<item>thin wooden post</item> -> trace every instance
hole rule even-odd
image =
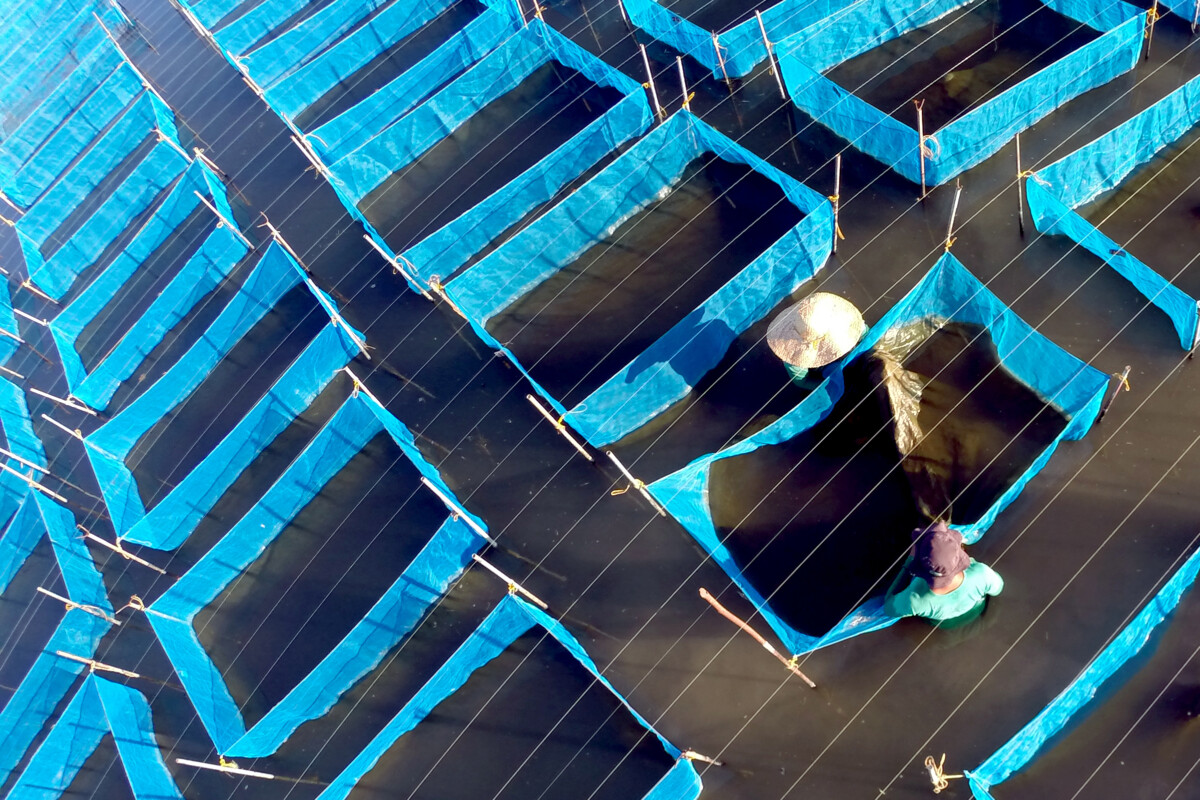
[[[66,407],[86,413],[92,416],[98,416],[96,411],[84,405],[69,399],[60,398],[33,387],[27,390],[32,394],[39,396]]]
[[[30,476],[26,475],[4,463],[0,463],[0,469],[13,475],[19,478],[25,482],[31,487],[41,492],[51,498],[64,504],[68,502],[66,498],[45,487],[36,481]]]
[[[962,187],[961,180],[956,180],[956,187],[949,220],[945,244],[945,252],[949,252],[955,240],[953,235],[955,220],[962,191]]]
[[[782,75],[773,51],[772,44],[769,39],[761,13],[756,9],[755,14],[760,30],[764,44],[770,69],[776,80],[781,96],[784,101],[788,101],[788,96],[782,79]]]
[[[483,567],[488,571],[505,582],[510,593],[519,593],[544,610],[548,610],[548,605],[539,598],[528,591],[503,572],[476,554],[472,554],[472,560]]]
[[[0,370],[14,377],[19,380],[24,380],[26,376],[19,373],[4,366],[0,365]]]
[[[667,513],[665,509],[648,490],[646,484],[642,481],[634,477],[624,465],[611,450],[606,450],[605,453],[622,474],[629,482],[631,487],[637,490],[652,506],[660,516],[666,517]],[[613,494],[624,494],[628,489],[623,489],[613,492]]]
[[[712,31],[712,41],[718,64],[725,83],[730,93],[734,91],[732,82],[729,76],[719,40],[718,34]],[[1200,0],[1196,1],[1200,4]]]
[[[40,417],[62,431],[83,441],[84,437],[81,431],[78,428],[73,430],[55,420],[42,412]]]
[[[392,266],[393,270],[403,277],[406,281],[424,297],[432,302],[433,298],[420,283],[414,269],[411,273],[401,265],[398,259],[394,258],[375,241],[373,237],[368,234],[362,236],[374,250],[380,255]]]
[[[584,457],[590,462],[594,461],[593,457],[573,435],[561,419],[556,419],[551,412],[542,405],[535,396],[527,393],[526,398],[538,411],[555,429],[562,436]]]
[[[1025,176],[1022,167],[1020,140],[1020,135],[1018,132],[1015,137],[1017,176],[1018,210],[1019,212],[1019,228],[1021,236],[1025,236],[1024,209],[1024,194],[1023,183]]]
[[[49,323],[48,320],[36,317],[18,308],[13,308],[14,313],[18,316],[43,327],[49,327]]]
[[[1128,378],[1131,371],[1131,365],[1127,365],[1124,369],[1122,373],[1112,375],[1116,380],[1116,384],[1103,405],[1097,417],[1098,422],[1104,417],[1111,407],[1119,393],[1123,390],[1128,392],[1131,389]]]
[[[649,59],[645,46],[639,43],[639,49],[647,75],[648,81],[645,85],[649,92],[657,119],[661,121],[665,119],[665,114],[660,103],[656,89]]]
[[[724,762],[718,760],[701,754],[694,750],[689,749],[684,751],[680,754],[680,758],[690,761],[696,761],[709,764],[715,766],[724,766]]]
[[[108,665],[90,658],[83,657],[61,650],[55,650],[55,655],[87,666],[90,672],[102,671],[121,675],[125,677],[137,679],[143,677],[139,673]]]
[[[705,589],[701,587],[699,591],[701,597],[705,600],[719,613],[747,633],[790,670],[794,674],[801,678],[810,688],[817,689],[816,684],[803,673],[793,662],[782,655],[763,637],[748,624],[730,612]]]
[[[617,0],[617,5],[621,15],[621,17],[627,28],[631,33],[633,29],[632,22],[624,5],[624,0]]]
[[[38,592],[64,604],[65,607],[68,611],[77,609],[115,625],[119,626],[121,623],[114,618],[107,615],[104,611],[97,607],[78,603],[40,586],[36,588]]]
[[[23,282],[19,284],[19,287],[25,289],[35,295],[55,305],[61,305],[58,301],[48,295],[36,287],[28,277]]]
[[[1154,0],[1152,7],[1147,11],[1147,32],[1146,36],[1147,40],[1144,58],[1148,61],[1150,57],[1155,23],[1160,16],[1159,7],[1159,0]]]
[[[175,758],[176,763],[181,765],[246,777],[251,777],[269,780],[274,780],[277,776],[270,773],[241,769],[232,762],[226,762],[222,757],[222,763],[215,765],[183,758]]]
[[[112,551],[127,560],[132,561],[163,575],[167,574],[166,570],[157,566],[142,558],[125,550],[121,543],[121,539],[117,538],[115,543],[111,543],[91,532],[81,524],[77,524],[76,528],[83,533],[85,539],[92,541]]]
[[[253,246],[232,221],[226,219],[222,213],[198,190],[194,190],[194,193],[205,207],[206,207],[218,218],[218,227],[223,226],[230,230],[248,249],[253,249]]]
[[[690,111],[690,104],[691,96],[689,93],[685,74],[681,57],[677,55],[676,60],[677,69],[680,81],[683,101],[682,106],[684,110]]]
[[[925,156],[926,152],[924,128],[923,113],[924,99],[914,100],[916,108],[917,115],[919,155],[920,165],[920,176],[921,192],[920,199],[924,200],[927,194],[926,169]]]
[[[842,157],[840,153],[835,156],[835,181],[834,193],[830,198],[833,210],[834,230],[834,234],[832,246],[832,252],[836,255],[839,239],[844,239],[839,223],[840,200],[841,178],[841,161]]]
[[[498,547],[497,542],[456,502],[447,495],[435,484],[423,475],[420,480],[424,485],[437,495],[456,517],[460,519],[478,535],[493,546]]]
[[[1196,0],[1191,29],[1192,34],[1195,35],[1197,31],[1198,26],[1200,26],[1200,0]]]

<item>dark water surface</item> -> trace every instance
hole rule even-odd
[[[753,0],[660,0],[660,4],[669,10],[704,29],[716,32],[721,32],[754,17],[755,10],[762,11],[776,4],[775,0],[766,0],[762,2],[753,2]]]

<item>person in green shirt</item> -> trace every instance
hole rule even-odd
[[[988,566],[969,557],[963,548],[961,533],[951,529],[943,521],[915,531],[912,555],[885,595],[884,611],[896,617],[918,616],[942,624],[957,625],[973,620],[983,612],[988,597],[1000,594],[1004,585],[1003,578]]]

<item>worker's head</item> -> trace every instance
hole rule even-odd
[[[940,521],[913,531],[913,560],[910,569],[912,574],[923,579],[935,590],[950,588],[955,580],[970,564],[970,560],[963,547],[963,539],[960,533],[947,527],[945,523]]]

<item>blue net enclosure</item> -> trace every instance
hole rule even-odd
[[[0,712],[0,733],[6,745],[0,749],[0,780],[7,779],[84,668],[83,663],[56,655],[61,651],[83,659],[92,658],[101,639],[111,629],[113,609],[106,595],[102,579],[78,533],[71,513],[53,501],[30,489],[0,536],[0,588],[6,594],[26,561],[41,541],[49,540],[55,572],[61,576],[62,594],[69,602],[57,626]],[[54,599],[42,597],[34,602],[56,604]],[[50,579],[43,573],[39,578],[44,581]],[[31,595],[37,586],[29,586]]]
[[[700,794],[700,780],[690,762],[680,757],[682,752],[666,739],[626,701],[604,677],[578,641],[557,620],[510,594],[494,610],[360,754],[320,795],[320,800],[340,800],[355,796],[356,784],[370,782],[372,770],[409,744],[404,735],[410,733],[467,684],[473,674],[498,657],[521,637],[534,629],[567,650],[570,660],[581,667],[649,733],[653,735],[674,765],[667,761],[661,778],[642,796],[648,800],[691,800]],[[580,787],[593,785],[581,780]],[[545,781],[531,785],[542,788]]]
[[[254,757],[271,755],[298,726],[327,712],[348,689],[378,665],[462,571],[486,540],[455,513],[449,517],[437,497],[415,479],[422,476],[452,496],[435,469],[420,455],[408,430],[361,389],[349,398],[255,506],[198,563],[151,606],[148,617],[219,752],[225,755]],[[423,531],[405,499],[385,530],[371,531],[351,522],[336,525],[350,540],[339,544],[330,531],[300,550],[321,552],[325,547],[353,549],[355,541],[389,536],[410,539],[408,551],[416,553],[396,579],[332,649],[254,724],[248,725],[224,677],[205,648],[195,617],[216,601],[213,613],[240,616],[239,624],[248,626],[247,612],[239,612],[237,598],[221,595],[248,571],[257,579],[313,525],[298,517],[379,434],[385,434],[414,468],[406,486],[390,487],[402,498],[416,492],[429,493],[428,502],[441,512]],[[323,604],[340,618],[349,615],[350,598],[327,598]],[[268,672],[283,660],[303,658],[299,653],[279,653],[271,648]],[[240,586],[237,591],[252,605],[263,606],[269,599]],[[295,598],[285,597],[276,604],[295,603],[303,607],[315,600],[302,590]],[[296,634],[309,640],[299,648],[311,654],[317,647],[303,624]],[[393,473],[379,474],[379,466],[370,469],[370,480],[395,480]],[[372,557],[386,565],[394,562],[394,558],[378,552]],[[342,517],[355,506],[349,499],[337,509]],[[214,647],[228,651],[228,646],[218,634]],[[343,494],[348,492],[344,479],[338,485]],[[262,687],[267,676],[254,676]],[[278,537],[282,547],[270,548]]]
[[[2,460],[7,467],[0,475],[0,520],[7,521],[25,497],[29,483],[21,476],[30,474],[29,466],[44,469],[48,466],[44,447],[34,431],[24,393],[19,387],[7,380],[0,378],[0,431],[3,437],[3,447],[7,451]]]
[[[182,800],[183,796],[171,778],[155,738],[149,704],[143,694],[130,687],[91,675],[84,681],[7,796],[13,800],[52,799],[71,795],[72,784],[88,760],[106,738],[110,736],[133,798],[137,800]]]
[[[862,594],[883,595],[879,575],[897,566],[907,546],[909,531],[924,519],[948,514],[967,542],[975,542],[1043,467],[1061,441],[1081,438],[1092,427],[1107,385],[1107,377],[1062,350],[1017,317],[953,257],[947,253],[907,296],[889,310],[811,395],[772,424],[734,446],[702,458],[651,485],[650,490],[740,587],[792,653],[799,654],[894,623],[895,619],[883,613],[880,595],[845,614]],[[873,501],[855,506],[876,509],[898,529],[895,541],[870,545],[881,549],[879,561],[866,568],[861,581],[850,580],[850,570],[841,575],[850,607],[839,610],[835,601],[820,620],[802,617],[807,631],[798,630],[797,611],[782,609],[802,602],[806,581],[816,584],[825,565],[824,555],[805,572],[796,572],[811,560],[807,554],[823,544],[848,509],[833,509],[829,520],[808,521],[802,513],[811,505],[818,516],[831,510],[826,499],[759,498],[752,487],[765,482],[768,494],[787,485],[769,476],[737,473],[738,457],[778,455],[790,480],[821,486],[812,476],[796,473],[797,453],[814,466],[832,446],[831,433],[821,432],[817,441],[807,442],[845,401],[853,371],[865,368],[870,353],[887,352],[881,374],[910,369],[914,375],[944,376],[947,364],[913,365],[912,352],[932,340],[927,324],[943,330],[954,324],[975,326],[991,336],[1000,377],[1010,375],[1063,418],[1058,424],[1048,422],[1026,450],[1008,455],[1012,462],[998,480],[979,480],[975,471],[993,465],[996,456],[990,451],[970,459],[954,441],[986,438],[986,423],[980,420],[946,424],[953,464],[937,465],[935,455],[921,450],[950,415],[932,424],[909,404],[946,403],[931,379],[919,379],[915,391],[901,372],[894,383],[869,370],[864,383],[887,391],[882,428],[872,419],[863,427],[894,442],[880,459],[885,476],[895,476],[889,485],[872,473],[858,489],[843,492],[854,499],[883,487]],[[737,540],[739,535],[753,539],[759,526],[743,505],[783,514],[764,524],[773,531],[790,530],[783,538],[797,553],[752,554]],[[850,531],[872,530],[883,537],[884,521],[851,520]],[[1006,408],[1010,418],[1038,420],[1039,408],[1025,413]],[[914,470],[894,468],[896,447]],[[835,542],[827,547],[828,557],[845,564]],[[1010,449],[1009,431],[1000,434],[999,453]],[[851,533],[849,547],[862,553],[864,543]],[[871,408],[870,401],[855,403],[848,413]],[[981,374],[957,378],[983,386]],[[942,469],[966,474],[950,479],[941,476]],[[796,454],[786,448],[792,440],[803,442]],[[988,386],[986,392],[1000,398],[999,386]],[[743,461],[742,469],[766,469]],[[978,353],[971,353],[972,364],[984,361]],[[852,445],[857,451],[861,436],[853,434]],[[729,499],[732,484],[741,497]],[[767,549],[760,537],[756,539],[757,550]],[[843,456],[834,451],[829,457],[837,463]],[[722,473],[721,486],[713,484],[717,473]],[[760,577],[757,582],[746,576],[750,570]]]
[[[201,160],[195,160],[165,195],[118,255],[48,323],[59,353],[72,395],[96,409],[105,409],[120,385],[132,375],[171,330],[222,281],[250,250],[237,229],[223,182]],[[113,319],[120,294],[141,287],[152,269],[175,270],[170,281],[136,318]],[[96,353],[114,337],[114,328],[123,328],[123,335],[104,352]],[[108,336],[102,338],[97,328],[103,326]]]
[[[200,339],[165,372],[153,385],[84,440],[85,451],[97,475],[115,530],[128,541],[166,549],[175,548],[244,469],[360,349],[361,337],[334,312],[314,336],[301,338],[308,342],[261,398],[175,487],[148,509],[129,461],[148,432],[189,399],[246,335],[291,293],[311,310],[315,302],[322,317],[335,308],[333,301],[310,281],[282,246],[272,242],[238,292]]]
[[[797,107],[855,147],[914,182],[938,186],[991,156],[1018,134],[1073,98],[1133,68],[1141,53],[1146,14],[1126,3],[1095,0],[1074,0],[1028,3],[1035,11],[1016,10],[1016,20],[987,19],[999,13],[984,4],[955,1],[893,4],[872,0],[853,4],[778,44],[778,56],[788,93]],[[1094,32],[1087,42],[1073,47],[1033,14],[1062,17],[1067,29]],[[924,100],[929,93],[928,119],[919,127],[913,101]],[[1012,41],[993,48],[996,24],[1003,24]],[[1049,42],[1028,41],[1039,35],[1049,35]],[[1043,66],[1038,58],[1062,55]],[[1053,49],[1061,43],[1069,46],[1061,55]],[[995,63],[999,56],[1010,57],[1009,63]]]
[[[692,57],[711,70],[716,78],[742,78],[768,57],[764,34],[773,43],[799,32],[845,6],[822,0],[781,0],[764,8],[736,0],[620,0],[632,23],[656,39]],[[755,15],[756,10],[761,13],[762,27]]]
[[[128,226],[149,209],[185,171],[191,161],[182,149],[172,112],[155,93],[144,90],[68,169],[45,190],[15,225],[31,280],[54,299],[62,298],[80,274],[96,262]]]
[[[591,180],[475,266],[447,284],[446,291],[483,339],[509,356],[562,415],[593,444],[603,445],[644,423],[683,395],[719,360],[733,339],[823,266],[832,246],[833,220],[829,202],[688,113],[679,111]],[[586,360],[569,369],[561,361],[576,358],[570,344],[562,344],[563,328],[580,331],[582,318],[609,299],[642,319],[659,302],[671,302],[633,336],[625,327],[614,335],[622,338],[599,366]],[[703,211],[717,215],[742,202],[762,202],[742,218],[704,220],[712,230],[744,228],[739,250],[701,243],[694,251],[672,246],[674,211],[661,208],[673,195]],[[647,275],[603,277],[606,256],[619,256],[636,257],[639,270],[647,253],[656,253],[662,295],[648,293]],[[627,287],[602,298],[588,291],[573,304],[558,296],[559,283],[589,268],[610,286]],[[516,307],[542,287],[565,309],[556,313]],[[559,351],[548,360],[537,335],[554,340]],[[716,186],[705,187],[704,165],[730,173],[711,178]],[[680,288],[699,272],[708,275],[685,292]],[[515,319],[503,332],[495,328],[496,320]],[[725,263],[709,266],[715,250]],[[537,313],[542,326],[525,324]],[[613,262],[613,269],[630,269],[630,264]],[[581,369],[589,370],[578,382],[572,382]],[[523,333],[531,343],[515,342]]]
[[[1148,645],[1156,629],[1169,618],[1193,585],[1200,570],[1200,552],[1192,554],[1182,566],[1171,576],[1130,623],[1124,627],[1084,670],[1051,702],[1032,720],[983,763],[967,774],[973,796],[978,800],[992,800],[990,790],[1030,764],[1053,738],[1083,715],[1102,688]]]
[[[1187,171],[1197,160],[1192,147],[1200,136],[1200,79],[1194,79],[1101,137],[1031,176],[1026,182],[1031,215],[1039,231],[1065,235],[1104,261],[1170,318],[1183,349],[1194,350],[1199,335],[1197,307],[1200,285],[1189,286],[1190,292],[1176,283],[1195,258],[1194,248],[1186,238],[1176,239],[1177,225],[1192,226],[1198,197]],[[1160,255],[1161,262],[1152,267],[1136,256],[1152,241],[1178,241],[1180,246]]]

